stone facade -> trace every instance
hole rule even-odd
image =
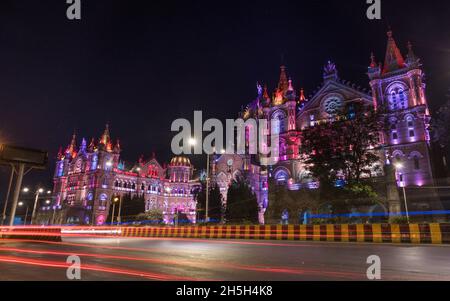
[[[380,179],[387,182],[385,176],[386,165],[392,164],[389,170],[394,168],[394,177],[397,187],[430,186],[434,184],[429,127],[430,117],[423,79],[424,75],[419,60],[413,52],[411,44],[408,45],[408,56],[404,59],[394,39],[391,31],[389,31],[385,63],[376,64],[373,54],[368,71],[370,91],[363,89],[340,78],[335,64],[329,61],[324,69],[322,86],[307,99],[303,90],[296,90],[288,77],[286,67],[282,65],[278,87],[270,96],[266,85],[263,89],[258,83],[258,96],[242,113],[242,118],[265,119],[269,122],[279,120],[279,128],[271,128],[280,135],[279,156],[276,164],[265,169],[258,164],[258,158],[253,158],[255,163],[251,164],[251,157],[223,155],[215,160],[213,176],[226,195],[228,184],[237,174],[246,174],[250,179],[258,198],[262,213],[268,205],[267,180],[271,178],[292,190],[317,188],[319,184],[311,177],[299,153],[302,130],[324,122],[334,122],[339,111],[349,104],[358,103],[368,108],[386,108],[390,126],[380,134],[381,146],[379,168],[375,168],[371,177]],[[397,212],[401,210],[399,200],[391,186],[387,194],[389,199],[383,206]],[[421,209],[439,209],[438,205],[430,203],[421,204]]]
[[[145,199],[145,210],[160,209],[163,213],[165,222],[169,224],[173,222],[177,212],[185,214],[191,222],[196,223],[196,202],[194,198],[194,191],[200,187],[200,183],[192,180],[193,167],[188,158],[182,157],[174,157],[168,165],[162,166],[154,157],[149,160],[140,159],[132,168],[127,169],[124,162],[120,160],[121,148],[119,142],[112,145],[108,125],[98,143],[92,141],[88,146],[84,138],[78,149],[75,134],[70,144],[64,152],[60,151],[58,156],[54,178],[54,187],[53,191],[54,205],[47,207],[41,208],[43,216],[47,216],[47,222],[66,224],[91,224],[100,225],[105,224],[111,203],[116,198],[123,199],[124,195],[141,196]],[[53,212],[53,218],[49,219],[49,214],[44,211]]]

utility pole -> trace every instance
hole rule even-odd
[[[115,201],[113,201],[112,218],[111,216],[111,226],[113,226],[114,221],[115,207]]]
[[[20,163],[19,165],[19,169],[17,178],[16,185],[14,193],[12,206],[10,214],[10,221],[9,226],[13,226],[18,203],[19,197],[21,191],[21,187],[23,179],[25,168],[25,163]]]
[[[44,192],[45,191],[41,188],[38,188],[37,192],[36,190],[35,200],[33,208],[31,220],[30,225],[34,224],[33,223],[34,217],[35,219],[35,214],[37,206],[40,193]]]
[[[123,200],[122,196],[119,196],[119,207],[117,220],[118,224],[121,224],[121,218],[122,202],[122,198]]]
[[[205,222],[208,223],[209,221],[209,215],[208,211],[209,203],[209,190],[210,172],[210,156],[211,155],[207,154],[207,168],[206,187],[206,197],[205,216]]]
[[[3,209],[2,220],[1,225],[3,226],[5,222],[6,218],[6,213],[9,199],[12,185],[13,179],[14,179],[15,169],[14,165],[11,165],[11,174],[10,176],[8,188],[5,200],[4,208]]]
[[[24,227],[26,225],[28,216],[29,208],[27,204],[26,208],[26,212],[24,220]]]
[[[405,206],[406,216],[408,224],[410,223],[409,213],[406,194],[406,189],[404,185],[403,184],[402,190],[403,189],[404,204]]]

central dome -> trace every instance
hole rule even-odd
[[[173,158],[170,163],[171,166],[183,166],[190,167],[191,165],[190,159],[186,157],[181,156],[177,156]]]

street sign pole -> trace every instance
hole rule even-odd
[[[17,178],[14,194],[13,199],[13,201],[10,213],[10,221],[9,226],[13,226],[19,198],[20,195],[23,178],[24,175],[25,165],[24,163],[20,163]]]
[[[5,200],[4,208],[3,209],[2,220],[1,225],[3,226],[5,222],[6,218],[6,213],[9,199],[11,190],[12,184],[14,177],[15,172],[15,168],[12,164],[11,166],[11,174],[10,176],[8,188]]]

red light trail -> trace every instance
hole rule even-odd
[[[97,265],[83,264],[81,266],[81,270],[93,271],[132,276],[146,278],[150,280],[167,281],[199,281],[196,279],[185,277],[180,277],[162,274],[150,273],[142,271],[114,268]],[[56,261],[38,260],[18,257],[8,256],[0,256],[0,262],[44,267],[55,268],[60,268],[67,269],[71,265],[64,262]]]

